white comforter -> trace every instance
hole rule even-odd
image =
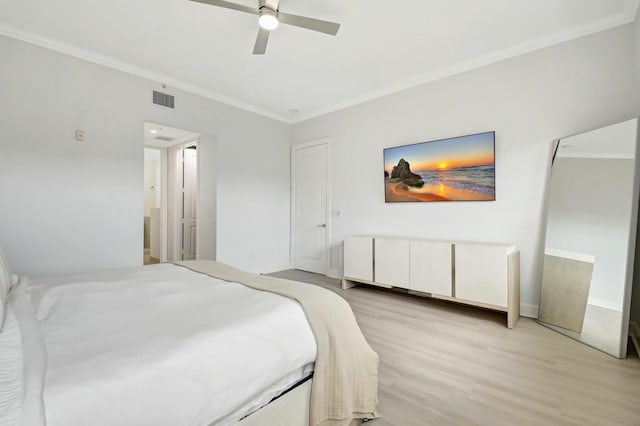
[[[243,406],[260,403],[266,391],[274,393],[311,369],[316,353],[316,342],[298,302],[270,293],[253,290],[239,284],[222,281],[170,264],[140,267],[44,280],[32,280],[30,290],[32,304],[44,338],[48,362],[44,391],[47,426],[184,425],[233,424]]]

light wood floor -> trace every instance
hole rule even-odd
[[[539,325],[533,319],[521,318],[512,330],[507,329],[504,314],[363,286],[341,291],[337,280],[300,271],[283,271],[271,275],[312,283],[326,287],[341,295],[350,303],[365,337],[380,357],[379,408],[384,417],[366,424],[373,426],[478,425],[640,425],[640,359],[634,358],[619,360]]]

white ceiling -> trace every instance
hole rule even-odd
[[[200,134],[164,125],[151,122],[144,122],[144,132],[145,146],[163,147],[164,148],[182,143],[190,142],[196,139]]]
[[[258,27],[256,16],[184,0],[64,0],[53,1],[21,0],[0,2],[0,33],[38,44],[196,93],[287,122],[298,121],[539,48],[633,21],[640,0],[405,0],[401,1],[361,0],[280,0],[280,11],[338,22],[343,24],[335,37],[281,24],[271,35],[265,56],[255,56],[251,54]],[[234,0],[242,5],[255,6],[258,0]]]

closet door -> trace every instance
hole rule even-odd
[[[398,238],[379,238],[375,237],[375,282],[384,285],[405,288],[409,288],[410,282],[410,241]]]
[[[449,296],[452,296],[452,244],[444,242],[420,241],[411,241],[410,246],[410,289],[427,293]]]

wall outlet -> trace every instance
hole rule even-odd
[[[79,129],[75,131],[75,137],[76,141],[83,142],[85,139],[85,135],[83,130],[79,130]]]

